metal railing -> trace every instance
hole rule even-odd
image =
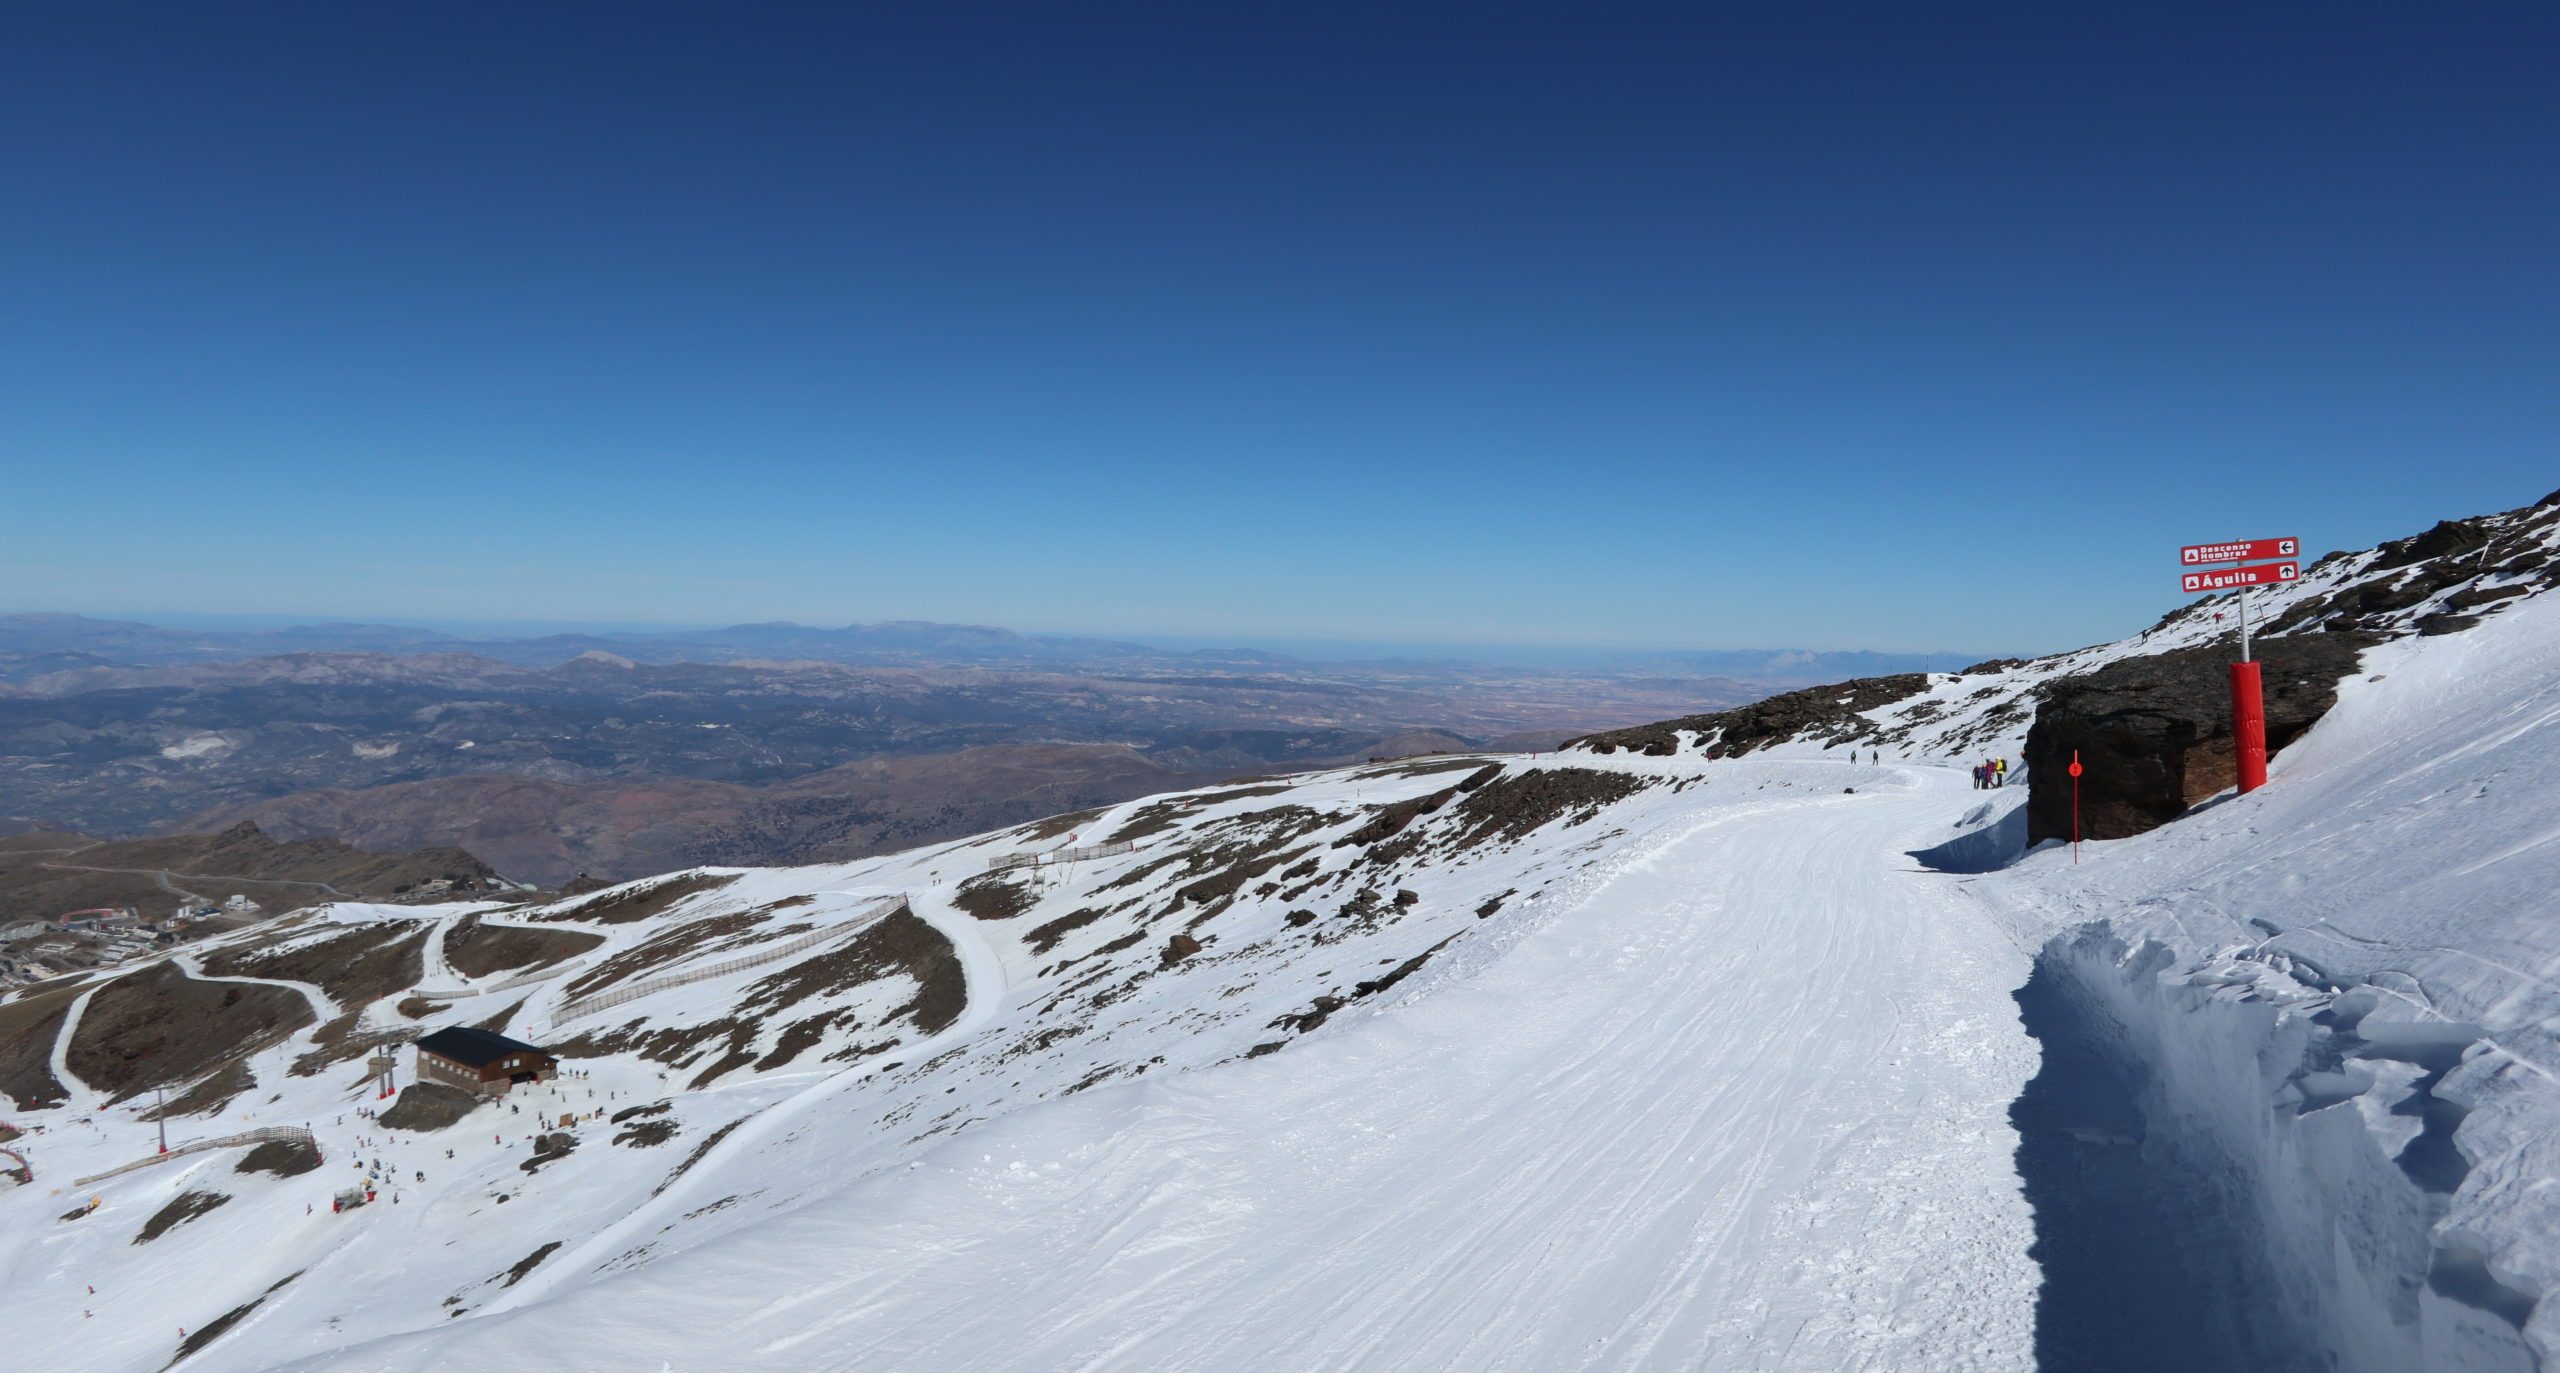
[[[102,1172],[76,1179],[73,1186],[85,1186],[137,1170],[158,1165],[186,1155],[221,1148],[280,1140],[293,1140],[305,1143],[318,1153],[316,1137],[308,1130],[301,1127],[266,1127],[233,1135],[195,1141],[172,1147],[165,1153],[148,1156]]]
[[[565,1002],[550,1020],[554,1028],[597,1011],[656,993],[768,964],[843,937],[862,932],[909,904],[907,895],[902,893],[881,898],[853,922],[825,927],[753,954],[677,973],[669,974]]]
[[[1136,846],[1133,840],[1011,856],[991,862],[986,871],[993,872],[1121,855],[1135,852]]]

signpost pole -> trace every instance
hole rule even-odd
[[[2246,662],[2251,660],[2251,645],[2249,615],[2249,588],[2244,585],[2238,593],[2239,608],[2240,660]]]
[[[2229,667],[2229,679],[2233,705],[2236,794],[2245,795],[2266,784],[2266,753],[2261,668],[2252,656],[2248,610],[2249,589],[2245,584],[2239,591],[2240,660]]]
[[[2080,824],[2080,779],[2084,770],[2075,749],[2067,771],[2072,780],[2073,797],[2072,808],[2072,822],[2074,865],[2079,863],[2081,837]]]
[[[2285,584],[2297,580],[2299,539],[2285,538],[2190,546],[2181,549],[2181,563],[2191,568],[2215,567],[2228,570],[2191,572],[2182,579],[2182,588],[2190,594],[2237,588],[2240,647],[2239,660],[2227,666],[2231,693],[2237,794],[2246,794],[2266,784],[2266,751],[2261,667],[2253,655],[2249,617],[2249,588],[2262,584]],[[2274,564],[2243,565],[2262,558],[2288,559]]]

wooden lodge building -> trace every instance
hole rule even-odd
[[[537,1047],[490,1031],[464,1027],[450,1027],[430,1033],[417,1041],[416,1079],[489,1095],[503,1095],[515,1084],[550,1080],[558,1074],[558,1059]]]

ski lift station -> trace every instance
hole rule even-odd
[[[517,1084],[552,1080],[558,1073],[558,1059],[540,1048],[491,1031],[466,1027],[447,1027],[416,1040],[418,1080],[488,1095],[503,1095]]]

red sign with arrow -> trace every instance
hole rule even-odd
[[[2245,541],[2184,546],[2180,550],[2181,563],[2189,566],[2279,558],[2293,558],[2299,555],[2299,540],[2295,538],[2274,538]]]
[[[2181,590],[2189,594],[2223,591],[2239,588],[2287,583],[2298,580],[2300,567],[2294,561],[2182,573]]]

